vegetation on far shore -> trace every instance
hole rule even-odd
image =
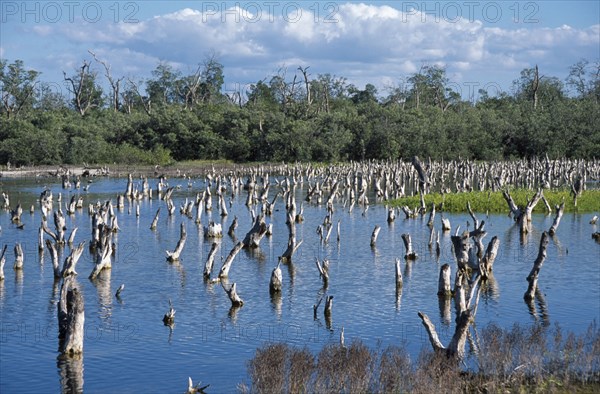
[[[600,76],[592,62],[582,59],[565,71],[564,79],[546,75],[535,67],[525,68],[517,75],[510,93],[479,91],[478,100],[465,99],[455,90],[444,68],[436,65],[426,65],[413,75],[397,77],[407,82],[380,92],[370,83],[358,88],[341,76],[318,73],[318,64],[309,69],[282,68],[269,77],[250,85],[246,91],[224,92],[226,70],[216,57],[207,58],[195,74],[187,75],[169,64],[161,63],[151,72],[152,78],[141,81],[110,74],[110,59],[89,58],[73,70],[65,70],[65,81],[41,82],[39,73],[17,60],[0,59],[0,90],[4,93],[0,102],[0,164],[24,165],[65,164],[127,164],[166,165],[174,161],[201,160],[227,160],[239,163],[254,162],[341,162],[365,160],[394,160],[419,156],[434,159],[500,160],[537,157],[594,159],[600,150]],[[66,91],[56,91],[55,86],[67,86]]]
[[[491,212],[496,213],[509,212],[507,203],[503,196],[501,191],[493,191],[476,191],[444,194],[436,193],[431,193],[424,196],[424,200],[429,210],[434,202],[437,210],[447,212],[467,212],[467,202],[469,202],[474,212]],[[600,189],[586,190],[577,198],[577,206],[575,206],[572,194],[569,190],[564,189],[560,190],[543,190],[544,195],[553,210],[555,206],[565,202],[565,212],[579,213],[600,211]],[[517,206],[525,206],[535,193],[535,190],[515,189],[509,191]],[[411,209],[420,206],[420,195],[415,195],[401,198],[391,201],[390,205],[397,207],[407,206]],[[536,206],[533,212],[544,213],[548,211],[541,200]]]
[[[393,346],[371,349],[357,339],[344,347],[338,344],[326,344],[315,357],[307,348],[297,348],[284,343],[267,344],[258,349],[248,364],[250,386],[240,385],[241,392],[264,393],[402,393],[460,393],[483,392],[492,393],[515,392],[553,392],[558,393],[587,392],[591,393],[600,391],[600,331],[595,323],[591,324],[585,334],[563,333],[558,325],[552,328],[537,324],[530,326],[515,324],[512,328],[504,329],[491,322],[475,336],[477,351],[472,350],[464,364],[428,350],[423,350],[416,360],[412,360],[404,346]]]

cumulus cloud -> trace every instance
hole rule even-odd
[[[311,65],[312,73],[329,73],[346,77],[357,86],[366,82],[385,84],[415,72],[424,64],[438,64],[446,66],[449,74],[465,80],[488,79],[493,75],[512,75],[515,79],[522,68],[538,64],[563,78],[568,66],[583,57],[594,59],[600,56],[600,24],[583,29],[568,26],[515,28],[487,26],[483,21],[462,17],[436,19],[414,10],[404,11],[385,5],[348,3],[338,4],[333,8],[316,10],[308,4],[302,9],[268,9],[259,3],[245,9],[238,6],[226,9],[216,7],[199,9],[187,8],[141,20],[137,23],[107,23],[103,25],[79,23],[37,27],[34,32],[41,39],[61,40],[78,48],[85,47],[99,52],[122,73],[149,73],[161,59],[181,66],[183,72],[201,63],[207,53],[215,51],[224,65],[227,82],[256,82],[285,63],[295,70],[298,65]],[[73,61],[66,56],[64,62]],[[80,59],[82,53],[73,56]]]

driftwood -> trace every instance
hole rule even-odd
[[[410,234],[406,233],[405,233],[401,235],[401,236],[405,246],[406,252],[404,257],[408,260],[414,260],[418,257],[417,253],[413,250],[412,242]]]
[[[178,261],[180,257],[180,255],[184,248],[187,237],[187,235],[184,223],[182,222],[180,226],[180,238],[178,242],[174,251],[173,252],[167,251],[166,250],[167,257],[167,261],[171,262]]]
[[[565,205],[564,201],[559,205],[555,206],[556,215],[552,225],[548,231],[551,236],[555,234],[558,227],[563,214]]]
[[[13,267],[16,270],[22,270],[23,268],[24,257],[22,248],[20,243],[17,242],[14,247],[15,261]]]
[[[282,288],[282,272],[280,266],[281,262],[281,258],[276,266],[277,267],[273,269],[270,280],[269,289],[271,294],[278,292],[280,292]]]
[[[530,272],[527,278],[528,284],[528,288],[524,296],[525,300],[530,300],[534,299],[536,290],[537,288],[538,276],[542,266],[546,258],[547,254],[546,250],[549,242],[549,237],[547,232],[544,232],[541,237],[540,242],[539,248],[538,255]]]
[[[223,288],[227,294],[232,304],[232,307],[238,307],[243,306],[244,302],[237,293],[237,288],[236,283],[233,283],[229,289],[226,288],[224,283],[222,281],[221,283]]]
[[[213,242],[206,261],[204,270],[203,275],[205,278],[209,278],[211,274],[214,261],[215,257],[218,247],[219,243]]]
[[[233,248],[225,260],[220,270],[219,274],[219,278],[221,279],[227,277],[232,264],[234,259],[236,256],[244,246],[244,242],[238,242]]]
[[[60,292],[60,299],[58,305],[59,348],[61,354],[72,355],[83,353],[84,329],[85,318],[83,297],[77,286],[73,276],[69,276],[64,279]]]

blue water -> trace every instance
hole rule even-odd
[[[249,383],[245,367],[257,348],[266,343],[283,341],[317,351],[326,343],[337,342],[343,326],[347,343],[358,337],[370,346],[404,344],[414,358],[430,344],[416,312],[428,313],[445,344],[453,333],[454,302],[449,316],[443,315],[436,293],[440,266],[449,262],[454,273],[456,268],[448,232],[441,237],[442,252],[439,260],[427,247],[429,233],[427,217],[406,221],[401,213],[391,225],[386,222],[387,209],[383,203],[372,204],[366,212],[356,205],[351,213],[339,200],[335,207],[333,222],[341,221],[341,241],[337,243],[335,227],[327,245],[321,244],[316,229],[327,213],[325,206],[304,205],[305,221],[296,225],[297,239],[303,241],[292,264],[283,265],[283,290],[280,297],[270,297],[268,286],[271,272],[287,245],[284,202],[279,197],[274,214],[266,220],[273,224],[274,236],[264,238],[258,251],[242,250],[233,262],[228,283],[236,282],[245,306],[234,310],[221,285],[206,283],[201,276],[211,243],[194,221],[178,213],[168,218],[163,200],[140,200],[140,217],[135,217],[135,202],[116,212],[121,230],[115,239],[117,249],[111,270],[103,272],[95,282],[88,279],[94,263],[87,247],[77,267],[77,281],[85,300],[85,335],[83,359],[65,363],[58,360],[57,317],[56,306],[60,285],[55,283],[48,251],[39,257],[36,234],[41,220],[36,198],[46,185],[53,190],[56,209],[59,192],[67,202],[72,193],[83,195],[86,208],[67,220],[67,236],[73,227],[79,227],[76,243],[92,239],[87,204],[112,199],[125,191],[126,179],[95,179],[88,192],[62,189],[54,179],[2,179],[1,190],[9,192],[12,207],[19,201],[24,205],[23,230],[16,230],[7,211],[0,211],[0,246],[8,245],[5,280],[0,283],[0,392],[58,392],[68,383],[60,375],[81,367],[74,375],[86,392],[184,392],[189,378],[210,385],[209,392],[235,392],[239,383]],[[591,239],[591,233],[599,228],[588,223],[592,214],[565,214],[555,237],[550,240],[547,259],[540,273],[539,282],[546,303],[536,302],[533,314],[523,300],[527,277],[537,253],[541,232],[551,227],[552,216],[533,215],[533,231],[523,241],[509,216],[478,214],[486,223],[485,245],[495,235],[502,241],[494,267],[495,288],[482,294],[476,317],[476,328],[494,322],[507,328],[517,323],[559,324],[565,330],[583,334],[593,320],[600,321],[600,245]],[[235,215],[238,219],[237,239],[242,239],[252,224],[244,193],[235,197],[228,216],[221,219],[213,192],[213,212],[202,215],[203,226],[211,219],[222,222],[225,234]],[[401,233],[410,233],[420,258],[411,263],[403,263],[404,285],[400,293],[396,291],[394,261],[405,254]],[[172,196],[177,207],[204,188],[203,180],[195,180],[191,189],[183,179],[171,179],[171,185],[182,185]],[[189,235],[179,263],[167,263],[165,251],[175,249],[182,221]],[[324,320],[322,304],[315,320],[312,306],[325,294],[335,296],[331,322]],[[216,273],[235,242],[226,233],[221,241],[212,274]],[[12,268],[14,242],[21,242],[25,253],[24,271],[17,276]],[[330,282],[325,290],[314,263],[316,258],[330,260]],[[170,298],[176,310],[173,330],[161,322]],[[454,228],[471,220],[466,214],[447,215]],[[382,226],[375,249],[368,244],[374,225]],[[163,207],[156,232],[148,229],[158,207]],[[307,188],[306,184],[296,192],[298,211]],[[120,283],[126,286],[119,301],[114,295]],[[36,204],[34,215],[29,213],[29,205]],[[269,200],[274,196],[276,185],[272,186]],[[66,246],[60,261],[70,252]],[[441,228],[438,214],[436,228]]]

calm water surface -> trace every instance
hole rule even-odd
[[[125,191],[126,179],[95,179],[87,192],[80,190],[63,191],[52,179],[2,179],[1,190],[9,192],[12,206],[22,202],[24,230],[16,230],[7,211],[0,211],[0,246],[8,245],[5,279],[0,285],[0,392],[61,392],[65,374],[80,367],[85,392],[185,392],[188,376],[211,386],[208,392],[235,392],[239,383],[248,383],[246,364],[257,348],[268,342],[283,341],[317,351],[325,344],[338,341],[340,329],[344,326],[346,342],[358,337],[370,346],[404,344],[414,358],[429,342],[416,312],[422,311],[430,316],[445,344],[453,332],[454,305],[440,305],[436,293],[440,265],[450,262],[454,276],[455,268],[449,233],[441,236],[442,252],[438,260],[428,249],[427,219],[404,220],[402,214],[389,226],[386,220],[387,210],[384,204],[374,204],[367,210],[336,205],[334,224],[341,219],[341,241],[337,243],[335,227],[328,245],[321,245],[316,229],[327,213],[324,206],[304,205],[305,222],[296,225],[297,240],[304,240],[292,263],[283,266],[284,287],[280,297],[270,297],[268,289],[270,274],[287,245],[284,202],[279,198],[274,215],[266,219],[274,228],[273,236],[264,238],[258,250],[243,250],[234,260],[228,283],[236,282],[245,306],[230,310],[230,302],[220,285],[204,283],[202,273],[211,242],[204,238],[202,227],[182,215],[168,216],[162,200],[140,200],[140,217],[135,216],[135,205],[126,202],[125,210],[116,210],[121,231],[116,235],[117,250],[112,269],[103,273],[96,282],[88,279],[94,262],[87,248],[77,266],[78,282],[85,299],[85,335],[83,359],[67,365],[57,359],[57,305],[59,284],[54,281],[50,256],[38,254],[37,233],[41,219],[36,199],[46,185],[53,190],[55,203],[60,191],[67,202],[73,193],[83,195],[86,204],[113,199]],[[505,215],[478,216],[487,222],[485,244],[495,235],[502,241],[494,268],[494,283],[483,292],[475,320],[478,328],[492,321],[507,328],[517,323],[561,324],[561,328],[582,334],[594,320],[600,321],[600,245],[591,240],[591,233],[599,229],[587,223],[592,215],[565,214],[555,237],[551,237],[547,259],[540,273],[539,285],[545,298],[531,310],[523,300],[527,277],[537,253],[541,233],[552,225],[552,216],[533,215],[533,231],[523,241],[511,219]],[[221,219],[213,193],[213,212],[202,215],[203,226],[211,219],[222,223],[225,233],[235,215],[240,220],[236,235],[240,240],[251,227],[251,215],[245,204],[245,193],[235,197],[228,216]],[[401,233],[410,233],[420,258],[411,263],[403,263],[404,285],[400,293],[395,290],[394,259],[405,254]],[[91,221],[86,209],[67,219],[68,235],[73,227],[79,227],[75,242],[91,240]],[[177,208],[205,186],[197,179],[191,189],[183,179],[171,179],[170,184],[183,186],[172,195]],[[174,250],[182,221],[189,235],[179,263],[167,263],[165,250]],[[335,296],[331,321],[324,320],[322,305],[315,320],[312,305],[325,294]],[[21,242],[25,253],[24,271],[17,276],[12,268],[14,242]],[[325,290],[314,265],[315,258],[330,260],[330,282]],[[213,273],[216,273],[235,242],[226,234],[220,243]],[[174,329],[164,326],[161,320],[171,299],[176,310]],[[448,215],[453,227],[465,228],[468,214]],[[382,227],[375,249],[369,246],[370,236],[375,224]],[[150,231],[149,226],[158,207],[163,207],[157,231]],[[306,191],[306,184],[296,192],[298,210]],[[122,282],[126,286],[119,301],[113,295]],[[36,204],[35,214],[29,214],[29,205]],[[66,246],[60,264],[70,250]],[[438,215],[435,228],[441,228]]]

